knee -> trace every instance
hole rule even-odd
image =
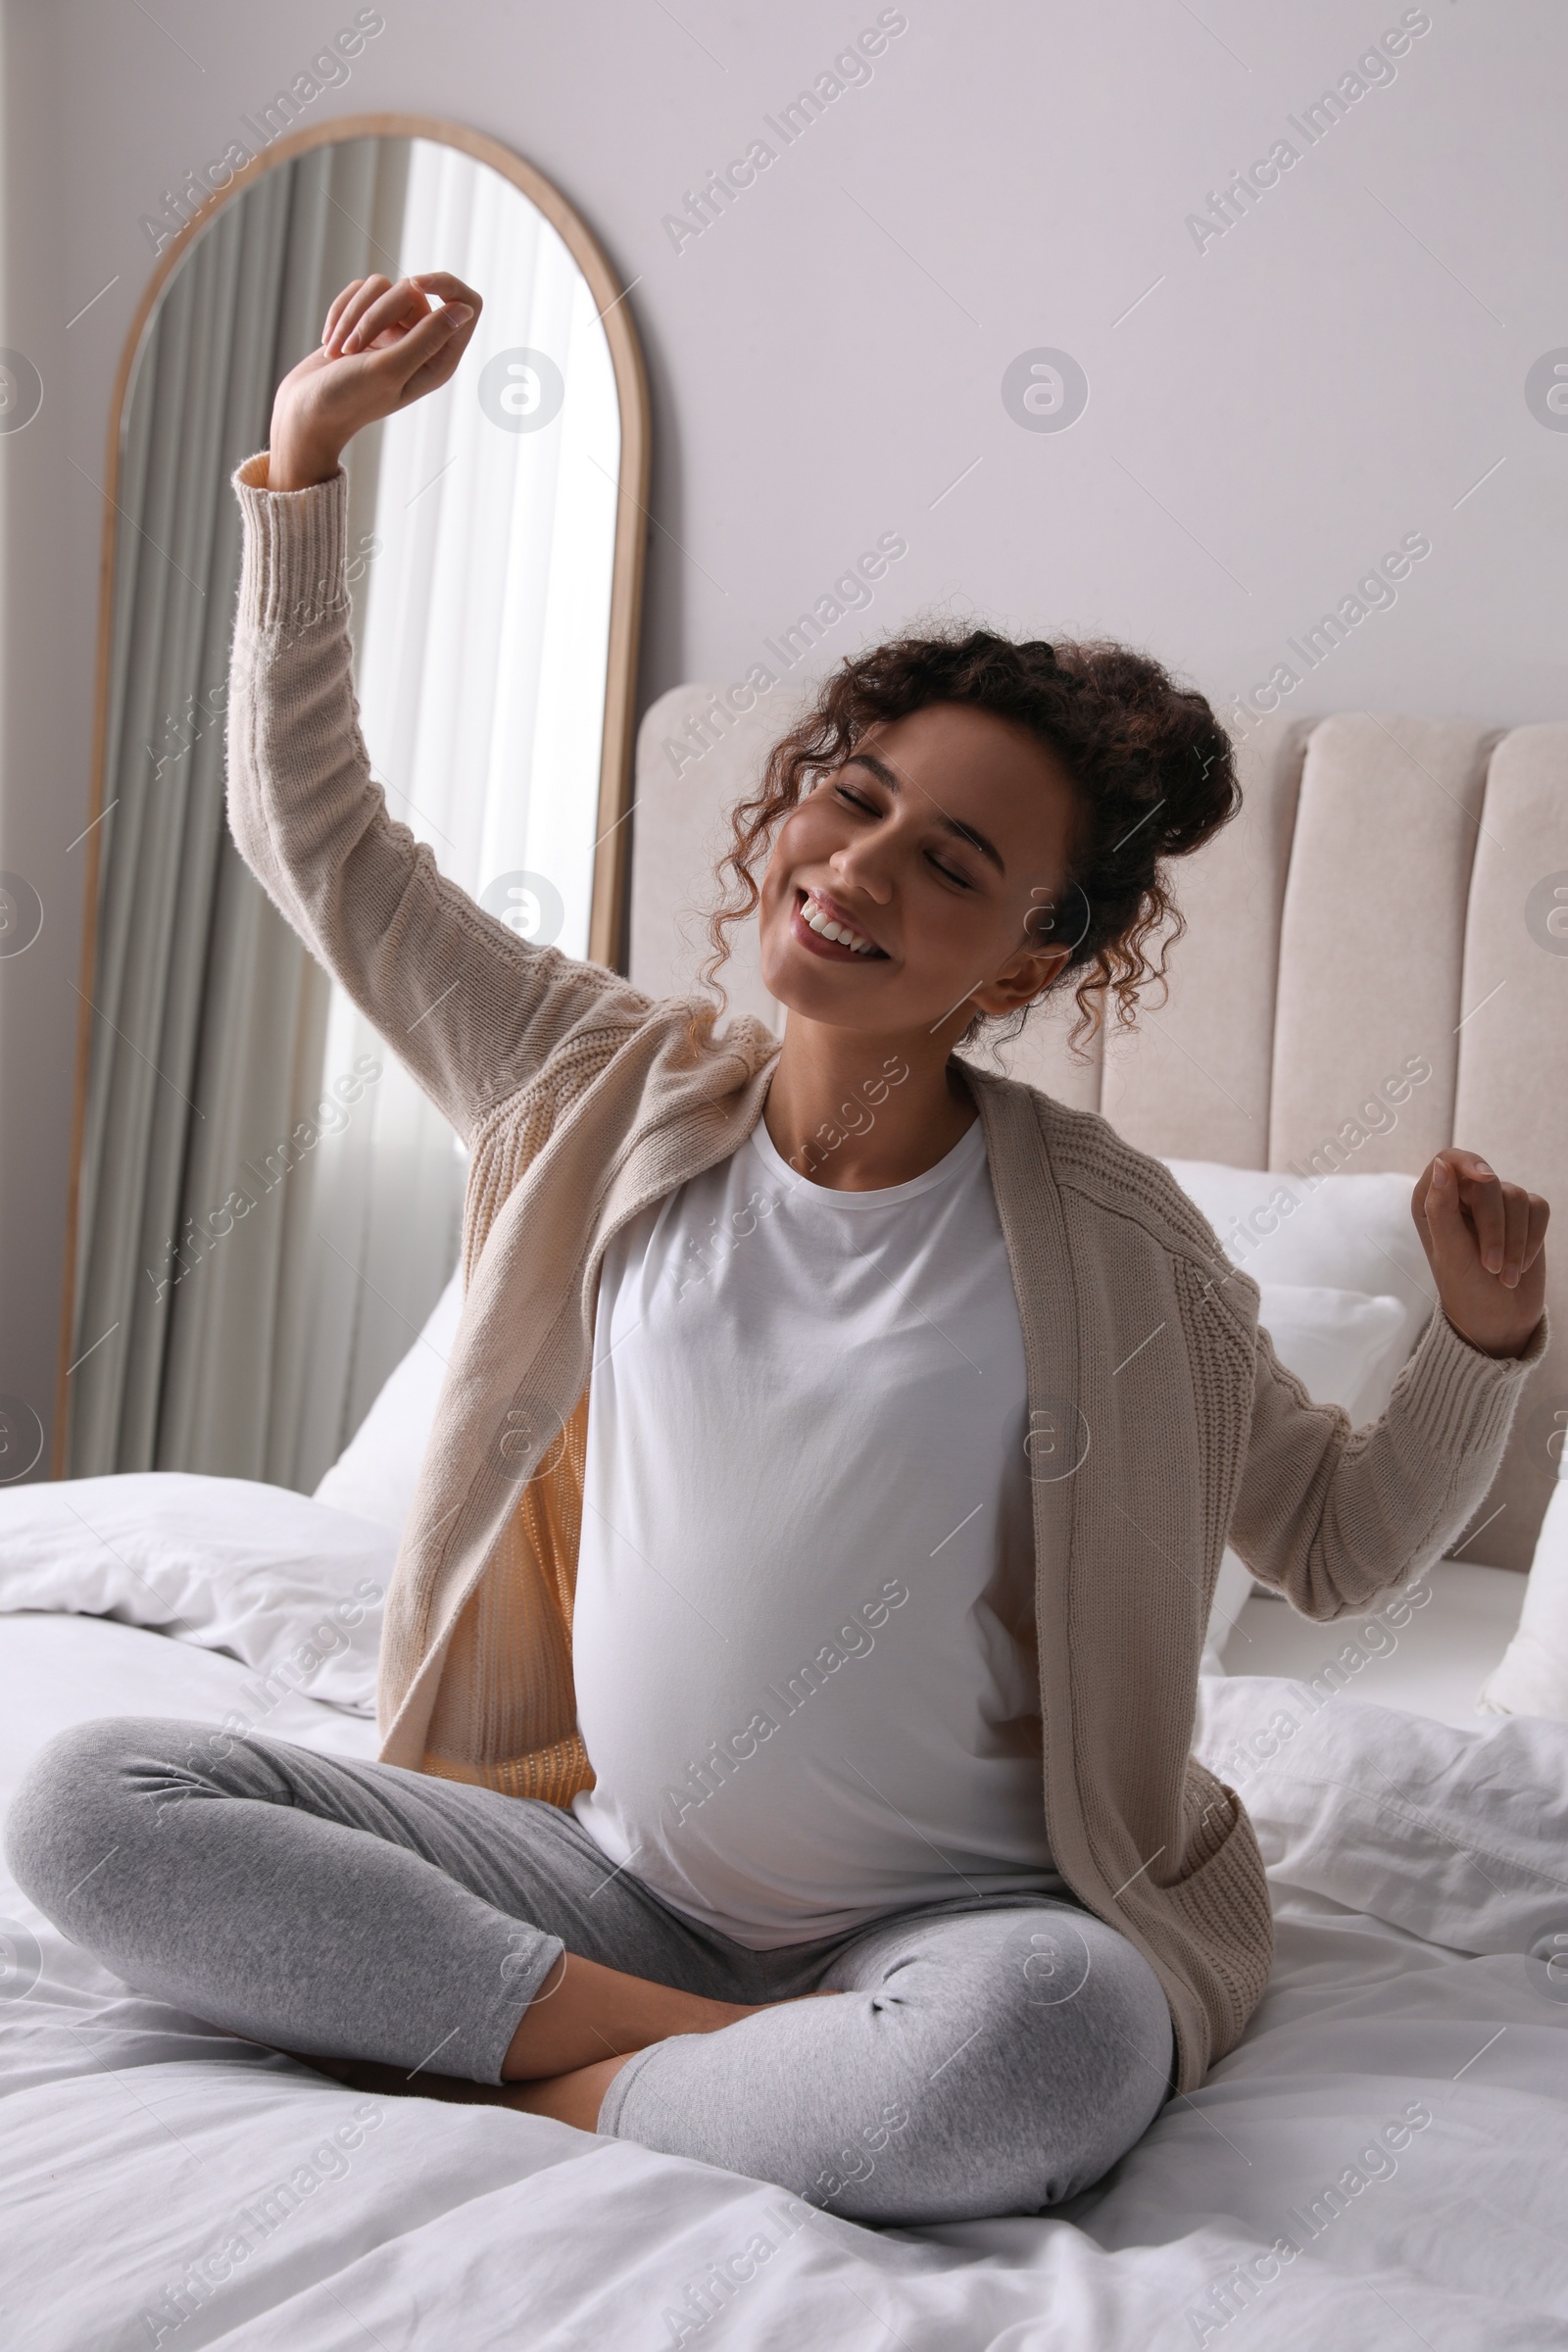
[[[1008,2031],[1027,2047],[1031,2038],[1052,2051],[1053,2069],[1060,2068],[1066,2048],[1091,2058],[1102,2049],[1119,2047],[1151,2085],[1151,2096],[1163,2091],[1168,2076],[1172,2034],[1168,2007],[1155,1973],[1126,1937],[1089,1913],[1064,1910],[1026,1916],[1004,1937],[998,1974],[999,2009]]]
[[[1143,2136],[1161,2109],[1169,2092],[1173,2034],[1168,2005],[1155,1973],[1125,1937],[1089,1914],[1052,1913],[1024,1919],[1004,1938],[988,2017],[994,2080],[1005,2083],[1014,2108],[1014,2153],[1027,2153],[1032,2210],[1057,2203],[1091,2186]]]
[[[134,1770],[159,1744],[148,1737],[164,1727],[140,1717],[99,1717],[71,1727],[51,1739],[32,1760],[14,1795],[4,1826],[5,1858],[18,1886],[56,1924],[72,1935],[74,1923],[91,1911],[93,1872],[112,1850],[127,1842],[126,1799],[133,1794]]]

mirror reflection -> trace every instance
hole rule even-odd
[[[78,1158],[67,1475],[186,1469],[311,1490],[339,1452],[448,1281],[456,1262],[466,1163],[451,1129],[284,923],[236,854],[223,816],[224,707],[240,543],[231,470],[265,444],[275,384],[319,338],[332,296],[370,270],[449,270],[483,290],[485,306],[468,363],[450,385],[359,438],[348,455],[354,660],[364,734],[393,813],[429,844],[441,869],[529,938],[601,955],[626,829],[607,823],[607,699],[629,692],[630,628],[612,626],[625,394],[596,290],[552,220],[500,170],[433,137],[355,136],[296,154],[241,187],[184,246],[146,321],[121,412],[99,814],[90,830],[95,916]]]

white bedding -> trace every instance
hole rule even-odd
[[[373,1716],[382,1606],[399,1546],[397,1530],[277,1487],[234,1479],[154,1471],[47,1483],[0,1491],[0,1608],[67,1611],[109,1617],[234,1657],[257,1671],[246,1683],[247,1704],[254,1713],[290,1691]]]
[[[1568,1965],[1526,1954],[1568,1949],[1568,1725],[1522,1718],[1468,1732],[1270,1679],[1206,1680],[1202,1748],[1245,1792],[1270,1860],[1279,1934],[1275,1977],[1242,2045],[1092,2193],[1052,2216],[879,2234],[793,2204],[777,2188],[501,2110],[360,2096],[129,1990],[54,1933],[8,1883],[0,1883],[0,2089],[7,2152],[0,2283],[8,2342],[38,2352],[274,2347],[286,2352],[480,2352],[480,2348],[829,2347],[881,2352],[1131,2352],[1207,2344],[1304,2352],[1568,2346]],[[30,1613],[0,1618],[0,1803],[42,1740],[64,1724],[110,1711],[258,1718],[255,1672],[212,1647],[90,1616]],[[342,1753],[373,1754],[374,1727],[365,1716],[278,1688],[264,1716],[267,1730]],[[1304,2250],[1282,2266],[1264,2250],[1288,2235]],[[1265,2277],[1234,2284],[1250,2259]],[[730,2263],[719,2300],[711,2266]]]

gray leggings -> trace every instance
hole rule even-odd
[[[6,1826],[7,1852],[18,1884],[60,1929],[126,1981],[240,2035],[298,2053],[370,2059],[494,2084],[519,2019],[564,1948],[628,1974],[729,2002],[791,2002],[714,2032],[659,2040],[628,2059],[605,2095],[598,2131],[764,2180],[857,2221],[895,2226],[1034,2212],[1086,2188],[1142,2135],[1167,2097],[1172,2057],[1170,2016],[1155,1975],[1127,1939],[1071,1901],[981,1895],[927,1904],[826,1940],[756,1952],[675,1912],[625,1868],[613,1872],[570,1812],[466,1784],[176,1719],[120,1717],[78,1725],[45,1746],[18,1792]],[[794,2001],[820,1988],[843,1994],[835,2001]]]

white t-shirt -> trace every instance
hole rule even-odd
[[[834,1192],[792,1171],[760,1124],[739,1152],[641,1213],[608,1248],[599,1287],[573,1638],[578,1721],[597,1785],[574,1799],[575,1814],[612,1863],[626,1866],[673,1906],[758,1950],[823,1937],[894,1910],[971,1891],[1059,1892],[1046,1838],[1035,1643],[1026,1373],[1015,1298],[978,1119],[940,1163],[908,1183],[873,1192]]]

